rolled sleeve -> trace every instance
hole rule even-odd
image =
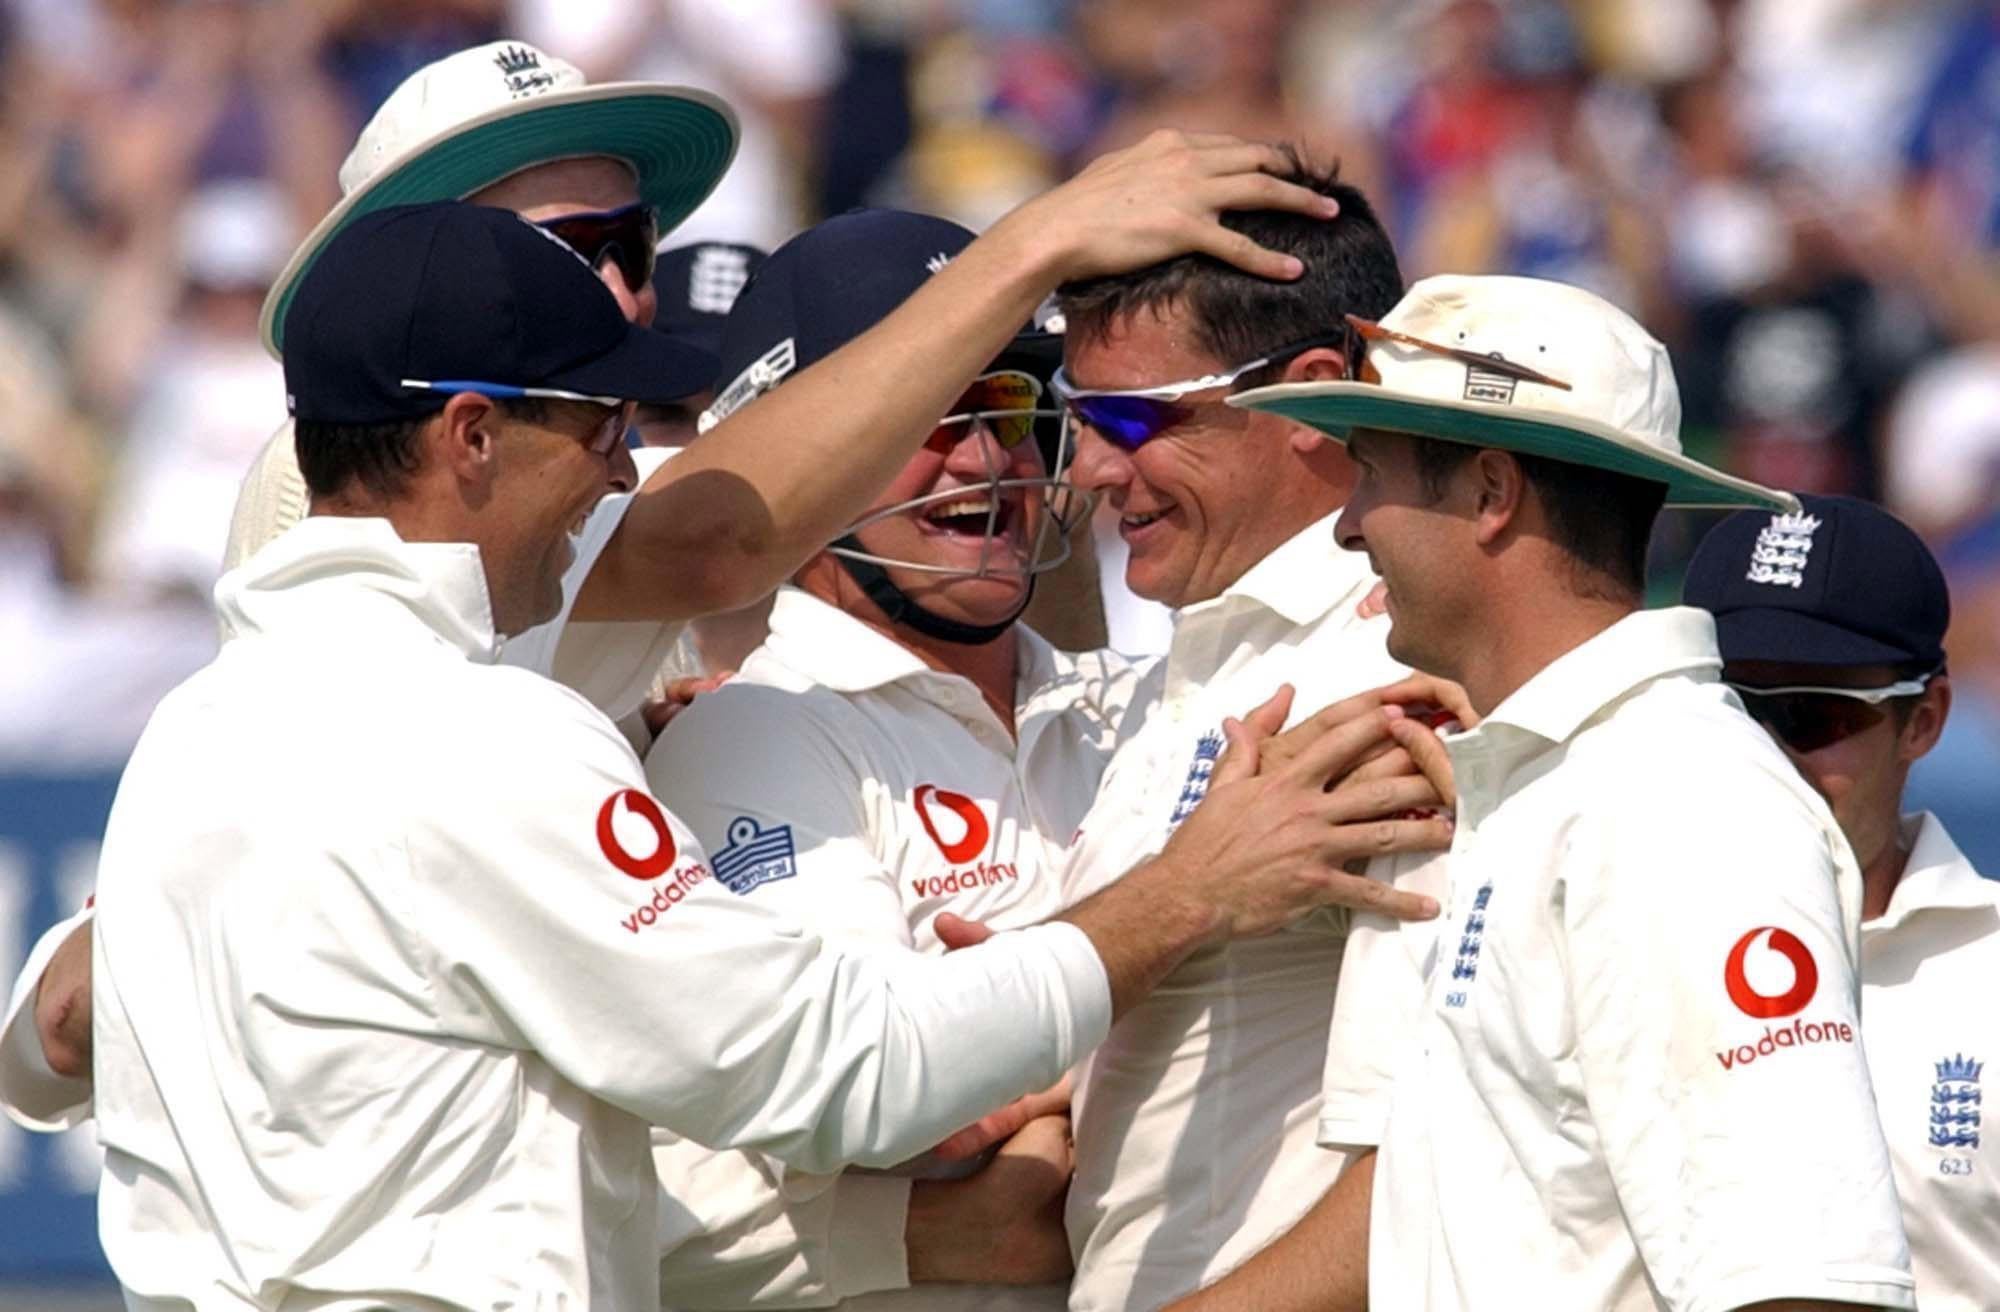
[[[35,944],[16,979],[4,1023],[0,1023],[0,1104],[11,1119],[29,1130],[55,1132],[71,1128],[92,1116],[94,1085],[89,1077],[71,1078],[58,1075],[48,1066],[35,1020],[35,1002],[42,976],[55,952],[77,928],[92,923],[93,913],[89,907],[49,928]]]

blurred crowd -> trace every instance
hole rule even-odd
[[[258,304],[296,242],[336,198],[340,160],[373,108],[409,72],[454,49],[507,36],[532,42],[601,80],[660,79],[718,91],[742,117],[743,146],[724,186],[669,242],[714,238],[772,246],[814,218],[870,202],[930,210],[978,227],[1100,152],[1163,125],[1299,140],[1377,198],[1413,278],[1435,271],[1512,271],[1582,283],[1628,308],[1675,351],[1692,453],[1769,484],[1880,499],[1928,537],[1952,575],[1954,735],[1919,771],[1917,789],[1988,790],[2000,773],[2000,4],[1989,0],[384,0],[0,0],[0,623],[9,656],[0,689],[0,769],[117,764],[157,696],[209,656],[215,633],[206,607],[241,472],[285,414],[281,373],[257,343]],[[1669,599],[1703,518],[1670,515],[1655,550],[1661,596]],[[1967,851],[2000,847],[2000,814]]]

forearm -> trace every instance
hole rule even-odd
[[[1142,999],[1197,948],[1222,940],[1226,923],[1213,904],[1193,894],[1190,881],[1177,873],[1170,855],[1164,854],[1140,865],[1113,884],[1081,902],[1060,917],[1085,932],[1101,959],[1110,989],[1112,1013],[1114,1019]]]
[[[1375,1150],[1368,1149],[1348,1165],[1325,1195],[1292,1229],[1221,1280],[1171,1305],[1171,1312],[1365,1312],[1367,1305],[1368,1208],[1375,1163]]]
[[[579,596],[574,615],[583,620],[683,618],[747,605],[772,590],[851,523],[885,487],[964,388],[1026,322],[1060,275],[1057,263],[1032,225],[1005,221],[950,262],[882,323],[725,420],[660,469],[638,494]]]

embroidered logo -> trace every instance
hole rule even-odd
[[[1467,364],[1467,378],[1463,391],[1464,399],[1499,404],[1512,404],[1518,380],[1509,374]]]
[[[1803,1010],[1816,994],[1818,979],[1816,962],[1807,948],[1794,934],[1776,927],[1759,927],[1748,932],[1736,941],[1727,959],[1724,974],[1726,989],[1733,1004],[1746,1015],[1756,1019],[1775,1019],[1791,1016]],[[1768,948],[1787,959],[1793,972],[1790,986],[1779,993],[1766,993],[1753,986],[1748,976],[1750,949],[1760,937],[1768,934]]]
[[[730,312],[749,277],[748,257],[745,252],[728,246],[708,245],[697,249],[690,267],[688,305],[699,313],[724,316]]]
[[[926,260],[925,267],[931,274],[935,274],[943,270],[953,257],[944,252],[938,252]]]
[[[1746,578],[1751,582],[1798,588],[1802,586],[1804,569],[1813,545],[1813,537],[1822,520],[1808,514],[1773,514],[1770,526],[1761,530],[1753,548]]]
[[[1199,739],[1182,788],[1168,822],[1170,831],[1184,821],[1206,795],[1215,765],[1223,750],[1226,741],[1221,733],[1211,730]]]
[[[1980,1141],[1982,1091],[1980,1086],[1983,1062],[1958,1054],[1935,1063],[1936,1080],[1932,1088],[1928,1142],[1935,1148],[1978,1148]]]
[[[961,794],[926,784],[916,788],[912,799],[924,830],[950,863],[959,864],[971,862],[986,848],[991,835],[989,822],[976,802]],[[934,811],[942,809],[955,817],[964,832],[956,841],[948,841],[941,835],[934,818]]]
[[[678,854],[676,844],[663,813],[652,797],[637,789],[624,789],[609,796],[601,806],[596,820],[596,837],[603,855],[621,872],[634,879],[651,880],[666,872],[674,863]]]
[[[505,78],[509,90],[517,98],[555,85],[554,77],[541,69],[539,52],[520,46],[508,46],[498,52],[493,61]]]
[[[752,817],[740,816],[730,822],[725,832],[726,845],[711,854],[711,866],[716,877],[735,893],[746,894],[764,884],[794,877],[796,873],[794,840],[788,824],[761,829]]]
[[[1493,889],[1490,879],[1478,889],[1463,928],[1451,974],[1461,987],[1456,987],[1447,994],[1446,1005],[1452,1007],[1464,1007],[1468,998],[1462,986],[1469,983],[1476,978],[1486,924],[1486,913]]]

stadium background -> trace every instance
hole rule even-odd
[[[930,210],[979,227],[1093,155],[1163,124],[1301,141],[1371,193],[1394,232],[1410,279],[1438,270],[1520,272],[1584,283],[1630,309],[1674,350],[1692,452],[1769,483],[1879,498],[1923,531],[1946,563],[1956,602],[1951,660],[1959,697],[1945,744],[1918,772],[1915,800],[1940,811],[1977,865],[2000,870],[2000,2],[1965,0],[482,0],[0,0],[0,822],[0,965],[10,977],[37,932],[82,900],[119,767],[155,699],[214,650],[207,603],[238,478],[284,412],[280,373],[256,343],[256,307],[294,242],[335,199],[335,170],[359,126],[403,75],[455,48],[521,37],[580,65],[593,80],[654,79],[712,88],[741,110],[744,145],[725,187],[670,243],[710,237],[773,246],[811,219],[870,202]],[[116,1307],[95,1241],[89,1132],[44,1139],[0,1123],[0,1309]],[[1659,599],[1674,597],[1679,564],[1708,521],[1671,515],[1654,546]],[[304,691],[293,724],[273,727],[272,762],[312,747],[313,704]]]

